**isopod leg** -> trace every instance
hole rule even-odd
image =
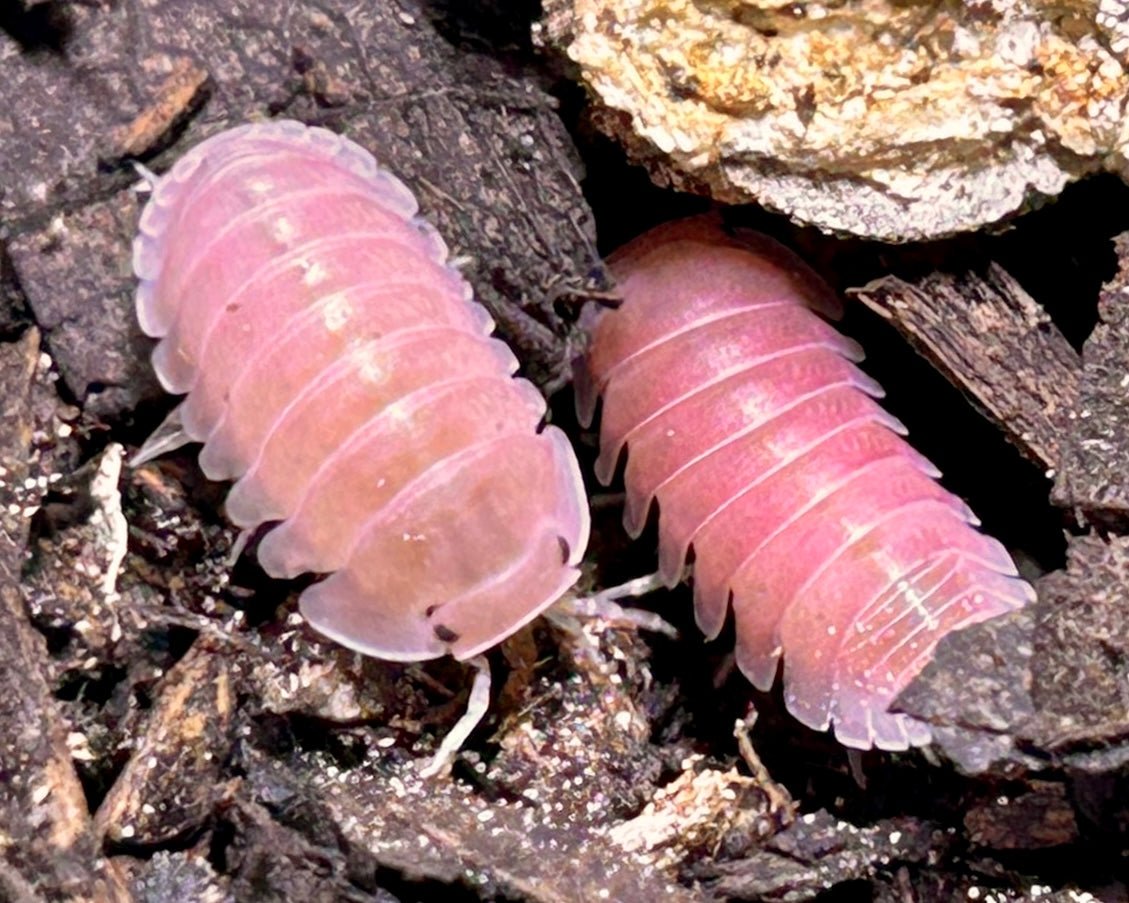
[[[656,573],[629,580],[622,584],[602,590],[590,596],[578,597],[564,597],[546,614],[559,626],[567,626],[567,619],[598,618],[610,623],[624,625],[677,638],[679,634],[675,628],[655,613],[640,609],[621,606],[616,600],[624,598],[643,596],[666,586],[660,575]]]
[[[160,176],[143,164],[137,161],[132,161],[132,166],[138,176],[143,180],[142,184],[147,192],[152,190],[160,180]]]
[[[136,467],[192,442],[196,441],[183,428],[181,416],[181,407],[178,405],[153,432],[130,461],[130,467]]]
[[[485,656],[480,655],[467,660],[475,670],[466,710],[452,729],[444,738],[435,754],[420,768],[420,775],[425,778],[431,778],[449,770],[455,756],[488,711],[490,699],[491,675],[489,664]]]
[[[248,528],[240,531],[233,544],[225,563],[228,568],[234,567],[243,554],[249,542],[256,532],[255,528]]]

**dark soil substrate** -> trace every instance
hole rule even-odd
[[[448,660],[412,667],[365,660],[318,638],[294,617],[298,585],[267,581],[248,554],[229,564],[235,533],[220,515],[224,489],[201,478],[190,449],[133,470],[124,461],[174,404],[157,388],[131,307],[130,245],[141,203],[133,159],[160,171],[197,140],[248,119],[280,114],[335,128],[363,143],[412,186],[488,306],[590,470],[596,437],[576,426],[567,378],[583,299],[610,289],[599,256],[654,223],[709,207],[708,201],[660,189],[589,126],[585,97],[559,61],[535,55],[528,38],[535,4],[383,2],[274,4],[180,0],[122,3],[9,0],[0,9],[0,494],[0,900],[772,900],[1129,899],[1123,877],[1129,812],[1129,477],[1129,312],[1129,188],[1111,177],[1092,179],[993,233],[901,248],[828,237],[751,208],[726,212],[793,245],[850,299],[843,328],[868,348],[867,370],[889,389],[887,405],[1035,581],[1041,598],[1032,608],[950,637],[899,706],[935,724],[936,745],[922,752],[854,754],[794,723],[775,694],[754,693],[726,657],[732,638],[704,644],[695,630],[686,589],[642,599],[681,630],[679,641],[591,623],[570,634],[540,621],[493,652],[494,705],[448,777],[422,781],[415,768],[463,711],[470,673]],[[609,586],[654,568],[653,531],[634,544],[623,538],[615,492],[591,486],[595,517],[586,588]],[[751,758],[741,761],[733,723],[756,712]]]

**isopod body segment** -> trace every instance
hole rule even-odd
[[[833,724],[839,742],[857,748],[903,749],[930,741],[929,726],[887,707],[928,662],[943,635],[1022,606],[1034,596],[1000,543],[978,531],[973,511],[938,483],[939,471],[902,439],[906,429],[876,402],[883,390],[857,367],[862,350],[828,323],[840,313],[839,301],[817,276],[785,248],[762,236],[729,234],[711,218],[692,218],[657,228],[620,249],[609,262],[624,301],[596,316],[577,390],[581,421],[589,424],[602,397],[598,478],[608,483],[626,451],[626,529],[637,537],[653,501],[658,504],[660,574],[668,586],[677,584],[691,556],[696,620],[707,637],[715,638],[733,611],[738,668],[762,691],[771,688],[782,657],[785,704],[798,720],[820,731]]]
[[[494,323],[447,260],[447,247],[432,227],[418,217],[414,195],[357,144],[327,131],[287,120],[231,128],[196,146],[155,184],[134,245],[138,318],[146,334],[160,339],[152,360],[165,389],[185,396],[176,413],[185,440],[203,442],[200,465],[210,478],[236,481],[225,504],[231,521],[245,528],[278,521],[259,544],[259,562],[272,577],[291,577],[307,571],[330,575],[303,591],[300,608],[313,627],[351,648],[389,660],[423,660],[448,653],[466,659],[496,644],[558,599],[576,580],[588,533],[588,509],[575,457],[563,432],[542,424],[546,403],[530,383],[513,377],[518,363],[504,343],[490,337]]]

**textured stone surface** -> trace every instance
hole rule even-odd
[[[1129,176],[1123,104],[1129,89],[1125,68],[1129,44],[1128,14],[1123,0],[1057,6],[1030,0],[935,4],[866,0],[791,3],[780,0],[616,0],[550,0],[542,26],[543,39],[567,52],[605,108],[596,118],[605,130],[622,139],[659,179],[731,202],[754,201],[825,229],[895,241],[934,237],[991,224],[1044,196],[1054,196],[1071,180],[1104,167]]]

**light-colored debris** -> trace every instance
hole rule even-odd
[[[1044,196],[1055,196],[1069,181],[1103,168],[1129,177],[1129,125],[1122,111],[1129,92],[1126,0],[1063,7],[1030,0],[921,4],[876,0],[720,0],[706,4],[695,0],[549,0],[539,38],[566,51],[604,106],[596,121],[648,165],[657,180],[733,202],[758,202],[825,229],[896,241],[936,237],[993,223]]]
[[[716,848],[730,831],[750,826],[763,838],[776,831],[775,815],[769,798],[759,780],[740,774],[735,768],[725,771],[704,767],[701,756],[694,755],[684,761],[682,774],[665,787],[659,789],[651,801],[638,816],[614,827],[607,832],[610,839],[629,853],[654,852],[661,865],[670,865],[679,860],[688,849]]]

